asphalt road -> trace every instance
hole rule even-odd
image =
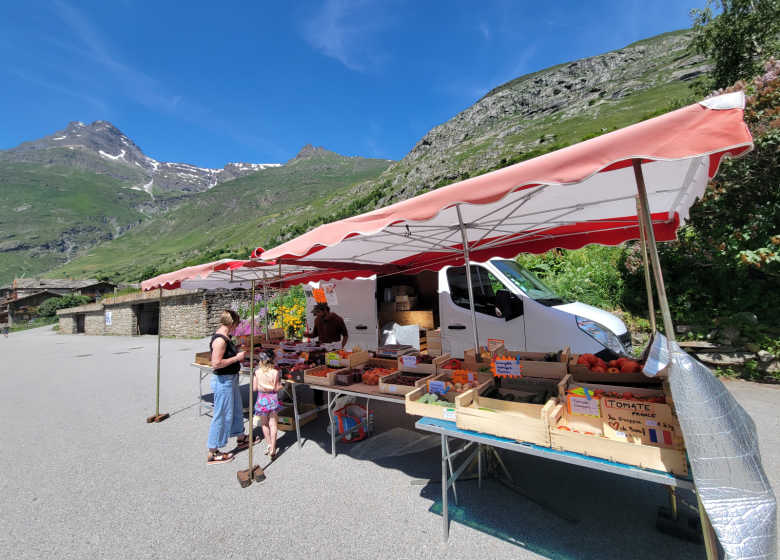
[[[248,467],[246,451],[228,465],[206,466],[206,438],[211,418],[197,415],[197,371],[189,366],[195,352],[208,348],[203,340],[163,340],[161,411],[172,415],[162,424],[145,424],[154,409],[157,340],[153,337],[115,337],[59,336],[47,327],[0,338],[0,373],[4,395],[0,412],[0,558],[347,558],[455,558],[705,559],[704,548],[656,532],[656,507],[667,503],[666,489],[658,485],[508,452],[504,458],[517,484],[535,497],[567,512],[577,523],[568,522],[490,479],[479,492],[476,481],[459,483],[460,508],[451,506],[450,541],[442,542],[441,485],[411,485],[413,479],[440,479],[439,439],[414,430],[414,420],[398,405],[374,402],[375,433],[359,444],[338,443],[339,456],[332,460],[324,413],[303,428],[304,447],[297,449],[294,433],[281,435],[279,459],[266,468],[267,481],[241,490],[235,472]],[[730,381],[729,388],[758,424],[764,467],[775,488],[780,480],[780,443],[776,429],[778,387]],[[255,447],[257,463],[267,467],[262,444]]]

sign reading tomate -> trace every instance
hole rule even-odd
[[[622,441],[671,449],[676,449],[675,438],[674,420],[669,406],[662,404],[623,400],[611,398],[602,398],[603,403],[602,416],[604,435],[609,438]]]

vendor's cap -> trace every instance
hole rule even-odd
[[[312,311],[312,314],[316,314],[316,312],[320,310],[325,311],[329,309],[328,305],[324,303],[319,303],[314,306],[314,307]]]

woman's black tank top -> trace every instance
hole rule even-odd
[[[222,359],[231,358],[237,356],[238,352],[236,346],[230,339],[219,333],[215,333],[212,337],[209,347],[212,352],[214,352],[212,346],[215,339],[220,337],[226,341],[226,349]],[[240,363],[236,362],[222,368],[214,369],[213,374],[218,375],[231,375],[239,373],[241,368]]]

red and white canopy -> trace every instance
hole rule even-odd
[[[281,279],[282,287],[313,280],[341,279],[371,276],[373,272],[359,266],[351,266],[349,270],[335,270],[297,263],[281,264],[274,261],[244,260],[222,260],[185,268],[158,276],[142,282],[142,291],[148,291],[160,288],[168,290],[177,289],[231,289],[240,288],[249,289],[253,280],[259,284],[265,281],[268,285],[278,287]]]
[[[687,219],[690,206],[701,196],[724,156],[740,157],[752,149],[752,137],[743,120],[744,95],[740,92],[723,95],[543,156],[433,191],[371,212],[319,227],[260,255],[264,259],[340,269],[359,264],[379,272],[437,270],[449,264],[463,264],[463,247],[458,210],[466,226],[471,260],[483,261],[493,257],[511,258],[522,252],[542,253],[556,247],[574,249],[595,243],[613,246],[639,237],[635,198],[637,191],[632,160],[641,160],[656,241],[674,241],[677,228]]]

